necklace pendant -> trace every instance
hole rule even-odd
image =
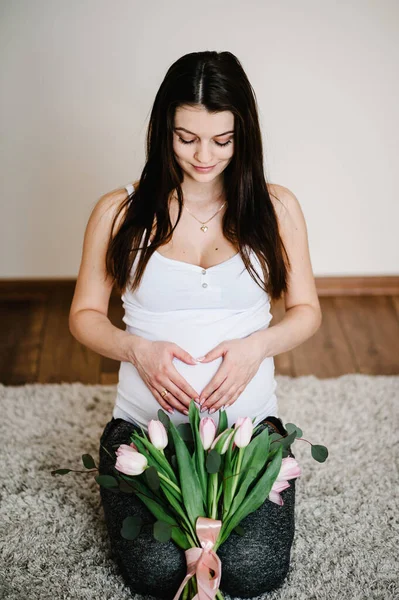
[[[209,229],[208,228],[206,225],[202,225],[201,228],[202,231],[205,232]]]

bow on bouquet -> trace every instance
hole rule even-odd
[[[104,487],[136,494],[157,519],[153,525],[154,538],[161,542],[172,540],[186,552],[187,572],[173,600],[178,600],[183,591],[183,599],[207,600],[216,598],[224,600],[219,588],[221,577],[221,562],[216,551],[234,529],[240,536],[245,532],[239,524],[246,516],[259,508],[267,499],[283,506],[280,492],[289,487],[288,480],[301,476],[301,470],[295,458],[291,457],[288,449],[295,439],[301,438],[303,432],[295,425],[289,422],[285,426],[288,435],[270,434],[266,427],[260,434],[249,417],[240,417],[232,428],[228,428],[226,411],[220,411],[218,429],[212,418],[202,418],[193,399],[189,408],[189,422],[175,426],[164,411],[158,410],[159,420],[150,420],[147,434],[143,431],[131,433],[131,443],[118,445],[114,470],[115,475],[96,475],[96,482]],[[138,536],[143,524],[139,516],[129,516],[123,520],[122,536],[132,540]],[[311,444],[311,455],[319,462],[324,462],[328,455],[327,447]],[[91,469],[96,467],[94,460],[88,453],[82,456],[84,467]],[[65,474],[73,469],[57,469],[51,474]]]

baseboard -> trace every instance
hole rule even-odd
[[[391,276],[355,276],[315,277],[316,288],[319,296],[358,296],[381,295],[399,295],[399,275]],[[76,279],[72,279],[64,278],[60,279],[54,278],[46,279],[0,279],[0,295],[3,297],[34,298],[38,299],[47,297],[48,293],[54,291],[54,287],[74,290],[76,283]],[[115,287],[112,292],[112,296],[120,295]]]

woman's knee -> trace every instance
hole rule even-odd
[[[250,514],[242,520],[241,525],[244,530],[244,536],[239,536],[234,530],[225,542],[220,546],[218,553],[222,563],[222,570],[221,589],[231,595],[239,596],[243,598],[253,597],[280,587],[286,578],[289,570],[291,550],[295,528],[294,512],[295,506],[295,481],[292,486],[282,492],[284,506],[279,506],[267,500],[258,510]]]
[[[132,592],[143,594],[148,594],[165,599],[173,597],[186,573],[186,560],[184,551],[171,540],[164,542],[157,541],[153,535],[153,525],[156,519],[146,506],[134,493],[130,494],[119,490],[114,491],[100,486],[100,494],[113,558],[118,566],[121,574]],[[130,424],[121,422],[112,424],[108,429],[100,447],[100,457],[99,470],[100,474],[112,474],[115,458],[109,456],[108,452],[112,453],[114,444],[128,443],[132,429]],[[139,516],[143,522],[139,535],[133,540],[129,540],[123,537],[121,532],[124,519],[129,516]],[[107,453],[102,446],[106,446]]]

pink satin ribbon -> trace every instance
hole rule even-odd
[[[181,593],[188,580],[194,575],[196,575],[198,592],[192,600],[213,600],[218,590],[221,577],[221,560],[213,549],[219,534],[222,525],[222,521],[199,516],[196,522],[196,532],[202,547],[193,547],[185,550],[187,565],[187,573],[178,590],[173,600],[178,600]],[[214,570],[214,576],[210,578],[210,569]]]

